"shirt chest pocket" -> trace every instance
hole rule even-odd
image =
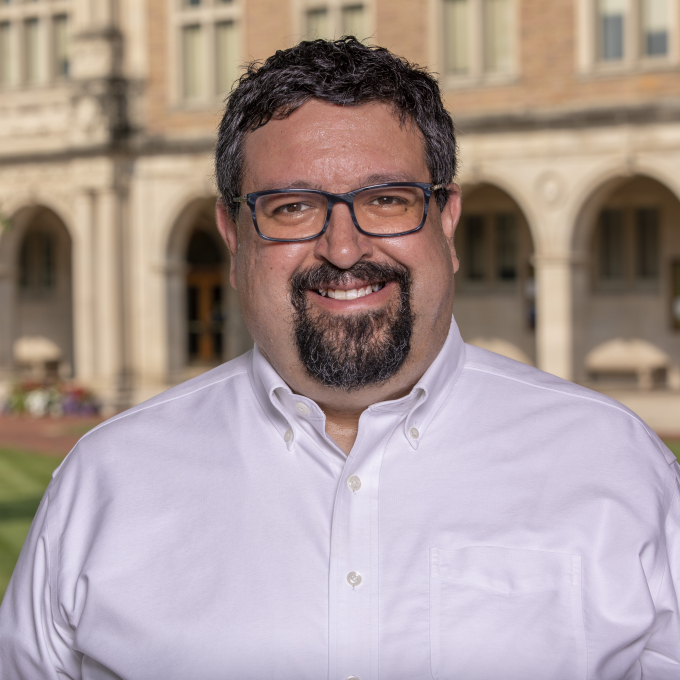
[[[579,555],[528,550],[480,546],[450,550],[434,548],[430,550],[430,635],[432,675],[437,680],[524,680],[531,678],[546,680],[577,680],[586,678],[586,652],[581,600],[581,560]]]

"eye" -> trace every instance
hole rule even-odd
[[[274,210],[274,214],[279,214],[288,215],[302,212],[308,210],[312,208],[312,206],[308,204],[300,202],[295,203],[290,203],[282,205],[278,207]]]
[[[392,206],[405,205],[406,201],[400,197],[388,195],[381,195],[373,198],[370,202],[370,204],[387,207]]]

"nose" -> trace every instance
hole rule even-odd
[[[338,268],[348,269],[361,259],[369,257],[373,254],[373,245],[370,238],[358,231],[353,222],[348,205],[340,203],[333,206],[328,226],[324,234],[316,240],[315,254],[319,257],[327,260]]]

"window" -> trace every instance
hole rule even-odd
[[[40,76],[40,55],[39,22],[37,18],[29,18],[24,21],[24,51],[23,55],[24,71],[24,82],[31,84],[35,84],[39,82]]]
[[[217,93],[223,93],[228,92],[231,88],[238,75],[237,67],[238,63],[238,53],[237,48],[236,25],[234,21],[221,21],[216,24],[215,33],[217,77]]]
[[[484,0],[484,70],[489,73],[505,73],[511,70],[510,60],[511,56],[510,33],[511,21],[509,0]]]
[[[54,82],[69,77],[69,37],[68,25],[71,0],[12,0],[0,0],[0,87],[48,85]]]
[[[484,223],[483,217],[474,215],[467,218],[465,222],[465,234],[467,246],[467,278],[472,281],[480,281],[484,279],[486,275],[486,261]]]
[[[514,45],[515,39],[514,4],[513,0],[443,0],[442,15],[443,37],[443,71],[450,76],[473,78],[507,76],[514,72]]]
[[[598,280],[603,290],[620,290],[632,287],[645,287],[645,282],[658,283],[660,266],[660,214],[658,208],[646,208],[604,209],[600,215],[597,234],[598,264]]]
[[[639,67],[654,68],[678,59],[674,45],[675,27],[677,23],[678,0],[577,0],[578,7],[577,20],[578,58],[580,71],[586,72],[598,69],[610,69]]]
[[[659,271],[659,238],[658,211],[654,209],[639,209],[635,211],[636,251],[636,276],[641,279],[654,279],[658,277]]]
[[[518,262],[519,254],[518,231],[516,215],[512,213],[499,213],[492,215],[468,215],[464,221],[464,246],[462,254],[465,267],[465,278],[469,281],[483,281],[490,277],[497,282],[515,282],[518,278]]]
[[[238,68],[240,57],[239,35],[240,3],[235,0],[176,0],[179,4],[179,10],[175,14],[173,19],[177,44],[179,71],[177,94],[177,99],[188,102],[204,104],[211,102],[229,92],[238,76]]]
[[[186,99],[202,98],[205,94],[205,67],[203,62],[204,50],[202,26],[197,24],[182,27],[183,82],[184,88],[183,94]]]
[[[338,38],[344,35],[352,35],[361,40],[367,39],[370,34],[367,18],[367,9],[364,4],[343,0],[332,0],[320,3],[310,0],[303,5],[303,21],[302,32],[305,39],[327,38],[331,39]]]
[[[41,232],[30,232],[24,239],[21,247],[19,265],[19,286],[22,291],[37,293],[47,292],[53,289],[56,281],[55,264],[55,244],[52,234]]]
[[[623,278],[624,264],[624,251],[623,210],[604,210],[601,215],[600,222],[600,275],[603,280],[617,280]]]
[[[680,261],[674,261],[671,265],[671,324],[674,329],[680,330]]]
[[[469,0],[445,0],[444,5],[444,24],[445,28],[444,51],[445,72],[453,75],[467,74],[470,69],[469,13]]]
[[[69,52],[68,15],[58,15],[53,18],[53,53],[54,75],[58,78],[68,78],[70,69]]]
[[[668,0],[643,0],[641,7],[641,22],[643,55],[651,57],[665,56],[668,54],[669,32],[669,19],[670,17]]]
[[[609,61],[622,59],[624,55],[624,32],[625,10],[626,0],[599,0],[599,14],[598,18],[599,38],[599,55],[601,60]]]
[[[516,216],[513,214],[497,214],[495,221],[496,237],[495,241],[496,253],[496,275],[499,280],[509,281],[513,281],[517,279],[517,265],[518,253]]]
[[[306,11],[306,29],[305,33],[308,38],[312,39],[324,37],[329,37],[328,12],[326,8],[314,8]]]
[[[5,86],[11,84],[12,75],[11,52],[11,24],[8,22],[0,22],[0,85]]]

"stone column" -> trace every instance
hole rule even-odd
[[[97,325],[96,312],[96,286],[95,273],[97,266],[95,259],[96,254],[94,249],[95,197],[92,191],[85,190],[78,193],[74,198],[73,253],[72,269],[73,285],[74,362],[75,376],[77,380],[89,385],[93,384],[96,378],[98,358],[96,329]]]
[[[572,302],[572,263],[569,255],[547,254],[535,256],[536,287],[536,312],[537,318],[536,335],[538,368],[571,381],[573,374],[573,325]]]
[[[123,364],[122,291],[122,284],[120,274],[120,236],[118,232],[119,222],[119,210],[118,197],[114,189],[108,188],[97,192],[96,211],[95,258],[96,298],[95,302],[97,367],[99,385],[107,405],[118,408],[119,382]]]

